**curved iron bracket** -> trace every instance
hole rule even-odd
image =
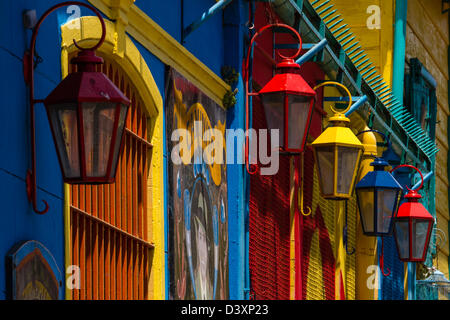
[[[80,47],[74,39],[74,43],[77,48],[81,50],[96,50],[103,44],[106,34],[106,28],[105,23],[99,11],[94,7],[85,3],[76,1],[68,1],[56,5],[47,10],[42,16],[34,27],[29,51],[25,53],[23,60],[24,74],[24,79],[26,83],[30,88],[29,102],[30,102],[31,147],[31,156],[32,164],[31,169],[27,171],[26,180],[26,184],[28,199],[32,203],[34,211],[39,214],[45,214],[49,209],[48,203],[44,200],[42,200],[45,206],[43,210],[38,210],[36,195],[37,191],[36,178],[36,152],[35,129],[35,115],[34,108],[36,103],[42,103],[44,100],[38,100],[34,98],[34,74],[36,49],[35,49],[38,32],[41,25],[46,18],[54,11],[62,7],[74,5],[86,7],[94,12],[101,22],[102,28],[102,35],[98,43],[94,47],[85,49]]]
[[[302,39],[299,33],[295,29],[288,25],[280,23],[275,23],[266,25],[256,32],[252,37],[249,44],[246,55],[245,60],[242,66],[245,92],[245,132],[249,132],[250,122],[250,104],[249,100],[250,96],[254,96],[258,94],[251,91],[251,87],[249,84],[250,80],[249,78],[250,68],[253,64],[253,60],[251,57],[256,38],[268,30],[276,28],[283,28],[289,30],[297,39],[299,43],[299,46],[295,54],[289,57],[286,57],[278,53],[281,57],[286,58],[290,58],[294,59],[301,54],[302,46]],[[259,168],[258,164],[250,164],[249,161],[249,134],[246,134],[245,143],[245,166],[248,174],[253,175],[259,172]]]
[[[302,171],[302,173],[301,177],[299,176],[298,171],[297,169],[296,172],[296,179],[302,179],[299,183],[298,194],[299,192],[299,202],[298,204],[300,212],[303,216],[307,216],[311,215],[312,211],[311,207],[307,206],[306,207],[307,209],[305,213],[304,208],[303,200],[304,196],[303,194],[304,172],[304,153],[301,153],[300,162],[300,167]]]

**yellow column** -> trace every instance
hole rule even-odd
[[[65,290],[65,300],[72,300],[72,291],[67,285],[67,281],[70,274],[67,274],[67,269],[72,263],[71,254],[72,250],[71,245],[70,230],[71,220],[70,207],[71,201],[70,184],[64,184],[64,206],[63,210],[64,222],[64,236],[65,258],[65,268],[64,272],[65,276],[64,278],[66,283]],[[63,80],[67,76],[69,72],[69,68],[68,53],[67,48],[62,48],[61,63],[61,72]]]
[[[295,282],[296,276],[295,261],[296,257],[295,246],[295,205],[294,201],[295,201],[294,193],[295,189],[294,172],[294,159],[295,158],[291,157],[290,162],[290,300],[295,300]]]
[[[111,9],[111,19],[115,20],[114,44],[114,48],[113,53],[123,58],[126,50],[126,35],[125,31],[127,26],[129,22],[128,18],[128,14],[131,6],[134,4],[135,0],[111,0],[109,5]]]

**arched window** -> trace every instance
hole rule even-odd
[[[118,164],[115,183],[107,185],[70,185],[71,202],[70,207],[71,215],[70,228],[72,264],[80,266],[80,288],[73,288],[72,295],[73,300],[110,299],[147,299],[150,273],[150,259],[153,247],[149,240],[149,223],[147,213],[148,173],[152,147],[147,138],[149,134],[147,126],[148,120],[142,100],[132,82],[118,64],[106,56],[99,54],[106,62],[98,67],[98,71],[104,72],[131,101],[126,123],[126,131],[124,135],[124,147]],[[69,66],[69,73],[74,71],[75,66]],[[69,55],[69,61],[75,54]]]

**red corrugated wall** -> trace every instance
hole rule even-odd
[[[250,179],[249,222],[249,258],[251,297],[255,299],[277,299],[288,300],[290,296],[290,157],[280,155],[278,175],[270,176],[252,175]],[[272,33],[268,33],[259,37],[254,52],[253,79],[261,87],[273,77],[273,66],[262,50],[272,56]],[[282,22],[270,7],[269,3],[257,3],[255,14],[255,31],[269,23]],[[324,80],[324,73],[315,63],[307,63],[302,66],[301,72],[305,79],[312,86],[316,85],[318,80]],[[258,98],[253,97],[253,128],[257,130],[261,128],[268,128],[263,109]],[[317,137],[321,131],[321,120],[322,116],[320,112],[315,111],[313,117],[313,124],[310,130],[310,135]],[[293,38],[287,34],[276,34],[276,43],[293,43]],[[283,50],[283,54],[288,55],[294,52],[293,50]],[[302,290],[298,287],[306,287],[297,282],[297,290]],[[317,106],[321,107],[321,94]],[[305,183],[305,189],[312,185]],[[305,266],[304,259],[302,259],[301,265]],[[308,165],[312,165],[309,160]]]
[[[249,259],[252,295],[256,299],[280,299],[285,300],[289,299],[290,291],[290,210],[289,198],[290,170],[289,157],[280,157],[279,169],[278,174],[272,176],[252,175],[250,182],[250,198],[249,207],[250,215],[249,222],[250,234],[249,239],[250,245]],[[267,128],[263,109],[255,98],[253,118],[254,129]]]

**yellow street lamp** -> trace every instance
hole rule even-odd
[[[331,110],[336,114],[329,118],[330,125],[325,130],[312,144],[313,152],[318,171],[319,183],[321,195],[326,199],[337,200],[342,200],[349,199],[353,192],[357,173],[363,150],[363,145],[347,125],[350,121],[345,115],[352,103],[352,98],[348,89],[343,85],[336,82],[329,81],[320,84],[313,89],[314,91],[321,86],[333,85],[342,87],[347,93],[349,97],[349,103],[347,108],[342,111],[338,111],[331,106]]]

